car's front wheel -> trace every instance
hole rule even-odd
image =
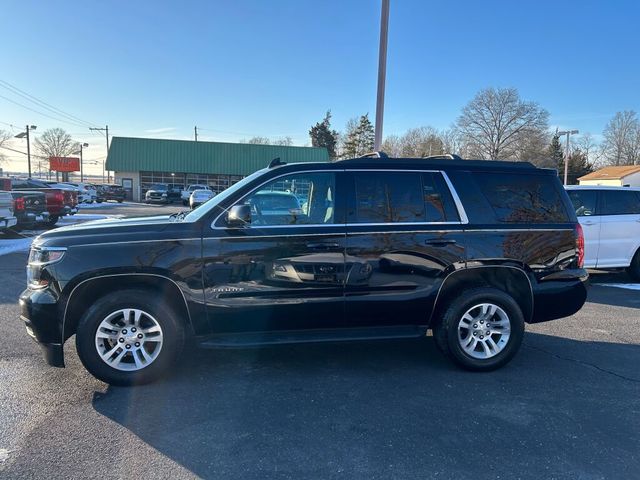
[[[640,248],[635,254],[631,262],[629,267],[627,269],[628,274],[631,276],[634,281],[640,281]]]
[[[98,379],[114,385],[123,385],[144,384],[155,380],[168,371],[177,361],[184,342],[184,327],[171,307],[163,301],[155,298],[152,291],[128,289],[113,292],[103,297],[93,304],[80,320],[76,334],[76,343],[78,354],[85,368]]]
[[[494,370],[508,363],[518,351],[524,334],[524,317],[518,304],[511,296],[500,290],[492,288],[475,288],[461,292],[451,303],[443,316],[434,327],[434,336],[437,345],[442,352],[460,366],[468,370],[483,371]]]

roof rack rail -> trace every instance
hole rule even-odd
[[[358,158],[389,158],[387,154],[385,152],[381,151],[374,151],[365,154]]]
[[[268,167],[270,169],[278,166],[285,165],[286,165],[286,162],[283,162],[280,157],[275,157],[270,163]]]
[[[438,159],[459,160],[463,160],[463,158],[458,155],[447,153],[449,154],[432,155],[424,157],[426,159],[431,159],[435,160]]]

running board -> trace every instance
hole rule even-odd
[[[241,348],[271,345],[309,343],[336,342],[410,338],[425,336],[427,327],[423,326],[408,325],[407,326],[361,328],[351,328],[279,331],[217,334],[206,338],[198,343],[202,348]]]

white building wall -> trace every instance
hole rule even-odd
[[[132,185],[133,201],[137,202],[141,202],[140,189],[140,177],[139,172],[115,172],[114,176],[115,178],[115,183],[122,185],[123,183],[123,179],[132,179]]]
[[[605,186],[621,186],[622,184],[620,179],[594,179],[592,180],[580,180],[579,183],[581,185],[590,185],[594,186],[598,185]]]
[[[640,172],[625,176],[623,180],[623,185],[628,185],[631,187],[640,187]]]

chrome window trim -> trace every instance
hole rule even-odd
[[[437,173],[441,174],[447,186],[455,204],[460,220],[456,221],[434,222],[381,222],[377,223],[313,224],[287,225],[260,225],[259,228],[302,228],[309,227],[313,228],[333,226],[334,227],[377,226],[400,225],[400,226],[411,225],[464,225],[469,223],[469,221],[461,201],[456,191],[446,173],[442,170],[422,169],[382,169],[378,168],[366,169],[358,169],[349,168],[345,169],[313,170],[306,170],[298,172],[288,172],[269,179],[262,183],[238,200],[238,202],[243,200],[263,186],[272,181],[285,176],[308,173],[319,173],[326,172],[330,173],[351,172],[397,172],[420,173]],[[222,215],[226,214],[230,207],[223,210],[212,222],[210,226],[211,230],[228,230],[241,231],[245,229],[251,229],[251,226],[230,228],[228,227],[216,227],[215,225]]]

